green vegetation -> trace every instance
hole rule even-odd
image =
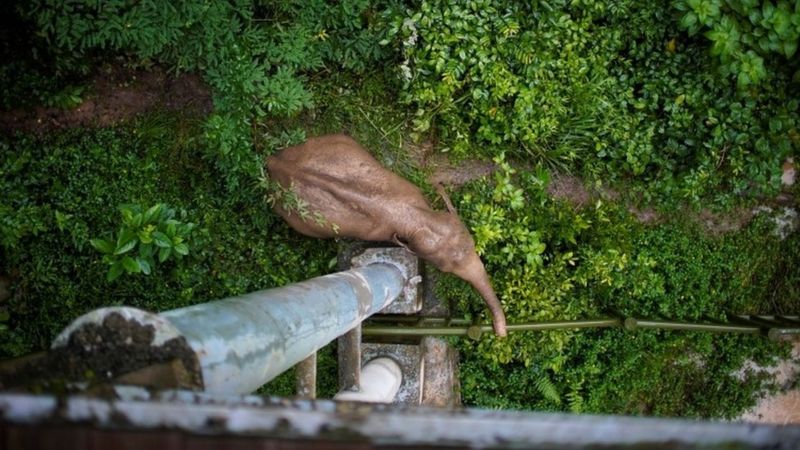
[[[793,57],[797,51],[800,34],[800,4],[782,0],[777,1],[739,0],[681,0],[674,3],[675,7],[684,12],[680,22],[682,27],[692,34],[707,30],[704,35],[713,42],[711,53],[720,59],[722,73],[736,76],[737,84],[740,88],[745,88],[753,84],[758,84],[769,79],[769,73],[766,68],[765,59],[773,59],[772,65],[780,65],[788,63],[795,69],[799,69]],[[796,78],[800,72],[795,72]]]
[[[791,284],[800,275],[784,273],[778,260],[797,266],[797,254],[789,250],[799,245],[797,234],[782,243],[772,232],[772,222],[761,215],[743,230],[714,238],[696,224],[670,221],[657,227],[640,225],[620,205],[601,202],[578,211],[545,195],[542,169],[522,173],[513,181],[513,169],[501,159],[494,183],[474,182],[462,191],[460,212],[472,230],[508,316],[519,322],[581,319],[608,316],[631,316],[692,321],[724,316],[725,311],[757,313],[759,305],[777,314],[797,308],[797,291]],[[504,408],[568,409],[577,412],[608,412],[709,417],[732,417],[751,404],[753,396],[769,384],[762,375],[739,378],[734,373],[748,358],[766,364],[782,350],[762,337],[685,332],[644,331],[630,332],[610,329],[594,331],[557,331],[534,333],[511,333],[507,339],[485,338],[477,343],[465,340],[458,342],[462,353],[462,391],[467,403]],[[439,284],[440,297],[462,299],[462,308],[486,320],[479,300],[469,288],[452,276]],[[792,299],[792,306],[774,304],[772,298]]]
[[[108,128],[45,129],[25,134],[9,123],[0,139],[0,275],[11,279],[12,297],[0,303],[0,356],[16,356],[44,348],[71,319],[100,306],[123,304],[160,311],[300,280],[332,271],[336,247],[294,234],[269,208],[268,198],[292,193],[269,191],[262,158],[307,136],[345,131],[364,144],[386,165],[431,193],[421,155],[408,152],[410,141],[431,141],[454,160],[493,159],[498,168],[491,178],[473,181],[453,194],[456,206],[471,231],[511,322],[578,319],[620,314],[692,320],[735,312],[799,312],[800,252],[797,232],[783,242],[774,236],[769,215],[759,214],[740,230],[716,235],[690,220],[699,207],[733,210],[771,199],[780,191],[781,163],[798,153],[800,118],[796,55],[800,13],[784,1],[682,0],[668,4],[640,1],[365,1],[88,1],[34,1],[0,6],[8,26],[0,28],[0,96],[4,110],[45,106],[71,109],[94,95],[88,76],[109,65],[135,73],[156,67],[200,74],[212,91],[213,112],[154,110]],[[506,340],[459,341],[464,401],[470,406],[730,418],[745,409],[770,382],[760,374],[733,375],[746,359],[767,364],[788,350],[758,337],[650,331],[593,330],[511,334]],[[550,197],[545,190],[553,173],[573,173],[601,192],[610,187],[622,194],[600,196],[582,209]],[[486,320],[481,300],[463,281],[444,275],[435,290],[471,319]],[[333,349],[327,349],[320,362],[323,396],[335,392]],[[657,209],[666,218],[656,225],[641,224],[628,210],[629,206]],[[293,386],[287,373],[262,391],[288,395]]]
[[[19,293],[3,305],[10,312],[9,327],[0,340],[0,350],[5,355],[17,355],[48,347],[54,335],[78,315],[104,305],[128,305],[158,311],[302,280],[328,272],[328,262],[336,254],[329,244],[312,243],[291,232],[270,213],[256,189],[232,201],[214,166],[192,155],[193,149],[187,142],[171,141],[166,135],[143,129],[146,119],[128,129],[104,130],[74,130],[41,139],[29,137],[9,138],[0,143],[0,207],[2,211],[3,267],[20,280]],[[132,232],[124,211],[121,227],[117,206],[129,203],[153,205],[162,202],[174,206],[184,227],[190,222],[197,225],[187,239],[192,252],[180,248],[182,241],[174,245],[174,253],[189,252],[181,259],[168,258],[152,266],[148,276],[143,269],[126,271],[137,272],[109,283],[114,270],[113,261],[126,263],[120,256],[135,254],[137,264],[147,260],[147,224],[135,228],[136,237],[109,256],[97,251],[92,240],[118,229],[114,242]],[[153,219],[168,237],[171,220]],[[139,249],[119,253],[133,242]],[[175,237],[185,236],[177,223]],[[145,131],[157,138],[143,137]],[[176,125],[168,122],[165,131]],[[152,232],[153,243],[160,248]],[[162,209],[165,218],[169,210]]]
[[[631,184],[639,198],[671,204],[712,200],[718,204],[729,204],[742,196],[773,195],[778,188],[780,163],[798,147],[798,105],[791,64],[773,67],[771,82],[742,92],[712,66],[707,48],[679,30],[674,10],[658,3],[637,1],[609,2],[556,1],[527,3],[478,0],[452,4],[442,1],[424,1],[397,19],[390,31],[395,46],[402,48],[404,59],[398,71],[405,82],[401,99],[415,110],[414,130],[425,133],[433,125],[444,146],[462,158],[475,155],[494,156],[501,152],[585,175],[592,182]]]
[[[103,259],[110,267],[107,276],[108,281],[113,281],[123,273],[142,273],[148,276],[155,265],[156,254],[159,262],[163,263],[172,256],[179,259],[189,254],[189,247],[186,241],[189,234],[194,227],[194,223],[183,223],[174,219],[175,211],[160,203],[145,210],[139,205],[120,205],[123,225],[118,231],[116,239],[90,239],[92,246],[105,255]],[[56,219],[65,222],[69,218],[62,213],[56,211]]]

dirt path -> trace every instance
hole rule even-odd
[[[157,67],[147,71],[110,66],[104,66],[92,77],[82,103],[75,108],[67,110],[49,107],[41,107],[25,110],[0,111],[0,131],[12,132],[16,130],[43,134],[60,128],[106,126],[126,121],[145,112],[157,110],[180,111],[187,114],[206,115],[212,110],[211,92],[198,75],[187,73],[174,76]]]
[[[686,217],[703,227],[708,234],[717,236],[742,229],[758,214],[767,213],[773,216],[776,223],[776,232],[783,238],[800,227],[800,219],[796,210],[796,201],[789,191],[795,183],[796,172],[794,158],[788,158],[782,165],[782,184],[785,190],[775,198],[763,201],[763,205],[754,208],[740,207],[726,213],[719,213],[707,208],[696,211],[686,211]],[[434,184],[443,184],[450,187],[459,187],[469,182],[493,173],[498,168],[490,161],[468,160],[455,164],[449,161],[446,154],[436,152],[432,143],[427,142],[417,145],[407,145],[406,151],[418,167],[427,167],[432,171],[428,181]],[[553,173],[546,189],[549,196],[566,202],[577,208],[589,206],[599,199],[610,201],[620,201],[621,197],[620,193],[610,188],[589,189],[581,178],[567,174]],[[640,223],[654,225],[664,221],[663,215],[651,207],[628,204],[627,209]]]

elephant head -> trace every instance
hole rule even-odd
[[[488,275],[482,262],[475,249],[473,238],[454,211],[446,212],[428,210],[419,212],[419,219],[405,236],[397,235],[401,242],[420,257],[429,262],[443,272],[452,273],[470,284],[484,300],[491,313],[494,331],[497,336],[506,336],[506,319],[500,302],[495,293]]]

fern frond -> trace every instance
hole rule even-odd
[[[573,413],[580,413],[584,412],[584,400],[579,390],[572,389],[566,396],[568,401],[570,411]]]
[[[557,405],[561,405],[561,398],[558,390],[555,385],[551,380],[546,374],[542,374],[540,378],[535,381],[534,385],[537,390],[544,398],[553,403]]]

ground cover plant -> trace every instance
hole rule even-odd
[[[425,1],[397,19],[390,31],[394,44],[402,49],[404,58],[398,70],[405,84],[400,98],[415,111],[414,129],[421,133],[434,126],[444,146],[460,158],[477,154],[492,156],[504,151],[525,159],[533,159],[581,173],[593,181],[607,183],[622,180],[640,187],[635,194],[666,202],[712,200],[723,205],[738,197],[776,193],[781,161],[795,151],[799,142],[797,90],[793,64],[774,63],[771,67],[770,83],[740,87],[715,67],[706,41],[680,31],[680,11],[658,3],[633,1],[613,2],[552,1],[531,3],[484,1],[457,2]],[[795,33],[797,24],[785,25]]]
[[[769,80],[775,66],[787,64],[795,71],[794,77],[798,76],[796,61],[793,57],[796,53],[800,36],[800,10],[797,5],[787,1],[695,1],[675,1],[675,7],[684,12],[680,23],[691,35],[703,31],[705,36],[713,42],[712,53],[720,59],[722,72],[736,77],[738,87],[743,88]]]
[[[473,231],[508,316],[519,322],[528,322],[629,316],[691,321],[723,317],[726,311],[757,313],[759,304],[775,313],[786,313],[797,305],[797,291],[783,283],[783,279],[797,279],[797,274],[786,274],[778,261],[796,261],[797,236],[781,242],[768,215],[758,216],[744,229],[722,236],[711,236],[697,224],[668,221],[657,227],[641,224],[621,205],[600,201],[580,209],[547,196],[545,170],[516,173],[506,161],[497,159],[500,169],[492,181],[480,180],[465,187],[458,201],[461,213]],[[551,409],[601,413],[611,410],[621,413],[708,417],[734,417],[751,404],[754,395],[770,384],[763,374],[736,375],[736,371],[748,358],[766,365],[783,350],[760,337],[738,335],[716,336],[705,333],[607,330],[585,331],[576,330],[510,334],[507,339],[486,338],[478,342],[461,340],[463,395],[468,402],[490,407]],[[462,307],[473,317],[483,315],[471,292],[454,279],[446,278],[439,286],[442,298],[462,299]],[[793,299],[789,307],[772,303],[773,297]]]
[[[699,209],[751,211],[754,203],[794,206],[794,192],[784,188],[783,205],[774,204],[785,158],[796,155],[800,143],[796,49],[800,13],[786,2],[726,0],[655,2],[371,1],[103,2],[39,0],[4,4],[0,72],[3,132],[0,138],[0,284],[11,291],[0,303],[0,356],[9,358],[45,348],[68,321],[96,307],[123,304],[159,311],[301,280],[334,270],[336,244],[300,237],[270,212],[262,161],[266,155],[313,135],[345,131],[367,146],[389,168],[420,185],[434,203],[439,201],[428,181],[436,167],[419,148],[448,153],[452,169],[473,158],[494,161],[495,174],[451,190],[456,207],[471,230],[511,322],[589,318],[613,314],[691,320],[733,312],[798,313],[798,233],[780,240],[768,212],[747,216],[735,231],[713,233],[692,219]],[[462,393],[466,404],[488,407],[702,417],[734,417],[771,384],[761,373],[734,374],[747,358],[767,365],[788,350],[761,338],[672,332],[597,330],[511,334],[507,340],[460,341]],[[75,108],[94,96],[91,78],[111,67],[132,74],[157,70],[198,73],[214,99],[212,112],[156,108],[105,127],[14,127],[23,108],[36,119],[37,107]],[[436,294],[459,305],[455,314],[486,321],[475,293],[459,279],[442,276]],[[595,194],[581,207],[552,197],[547,190],[553,177],[567,172],[582,178]],[[320,363],[324,373],[322,397],[336,390],[333,348],[328,348]],[[290,372],[263,389],[267,393],[292,394]],[[629,209],[654,208],[663,219],[642,224]]]

